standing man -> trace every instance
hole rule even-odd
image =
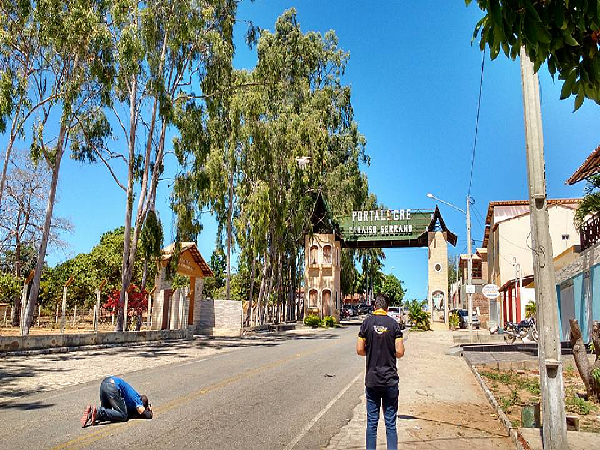
[[[152,408],[148,401],[147,396],[138,394],[133,387],[122,379],[114,376],[104,378],[100,387],[100,396],[101,406],[98,407],[90,405],[87,406],[81,418],[81,426],[85,428],[88,424],[95,425],[99,422],[106,421],[110,422],[121,421],[126,421],[130,418],[139,418],[152,419]]]
[[[397,450],[397,436],[396,421],[399,391],[398,386],[399,379],[395,360],[404,356],[403,334],[398,323],[391,317],[387,316],[388,300],[384,295],[377,295],[375,302],[375,311],[364,320],[360,329],[356,348],[358,356],[366,356],[366,374],[365,378],[367,409],[366,450],[376,450],[377,430],[379,418],[379,409],[383,408],[386,430],[387,450]]]

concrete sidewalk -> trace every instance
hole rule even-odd
[[[400,382],[400,393],[398,417],[398,447],[402,449],[433,449],[472,450],[475,446],[479,449],[505,449],[516,448],[507,432],[492,409],[469,367],[461,357],[445,355],[445,350],[453,345],[452,333],[441,326],[432,332],[411,332],[406,341],[406,354],[398,363]],[[325,448],[329,450],[354,449],[365,449],[366,413],[365,398],[363,394],[360,404],[355,408],[352,418],[329,443]],[[386,449],[385,426],[381,417],[378,429],[378,449]]]

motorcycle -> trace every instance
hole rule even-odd
[[[532,341],[537,342],[539,337],[538,331],[536,326],[535,319],[533,317],[523,320],[517,324],[509,321],[505,323],[504,332],[504,341],[510,344],[513,344],[517,338],[522,339],[527,338]]]

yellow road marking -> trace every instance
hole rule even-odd
[[[165,413],[185,404],[190,403],[200,397],[208,393],[235,383],[251,376],[258,374],[285,364],[296,359],[301,358],[339,343],[339,341],[335,341],[324,345],[317,345],[314,349],[286,358],[269,363],[254,369],[250,369],[239,374],[193,392],[185,396],[173,400],[159,407],[153,408],[154,418],[159,413]],[[130,422],[112,424],[99,430],[86,435],[80,436],[64,443],[52,447],[51,450],[71,450],[79,449],[98,441],[102,439],[108,435],[123,431],[137,423],[141,423],[143,421],[128,421]]]

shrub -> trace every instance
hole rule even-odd
[[[567,411],[576,413],[580,415],[588,415],[592,409],[593,405],[589,402],[581,398],[574,394],[575,395],[567,396],[565,400],[566,406]]]
[[[308,326],[314,327],[319,326],[321,321],[320,318],[316,315],[309,315],[304,318],[304,324]]]
[[[459,316],[457,312],[453,312],[449,317],[448,322],[449,320],[449,326],[451,329],[455,329],[459,327]]]
[[[430,324],[430,317],[428,312],[422,309],[423,303],[416,300],[412,300],[409,305],[409,318],[414,328],[421,330],[427,331],[431,329]]]
[[[333,327],[336,325],[336,321],[334,317],[330,316],[326,316],[323,318],[322,325],[322,326],[327,327]]]

